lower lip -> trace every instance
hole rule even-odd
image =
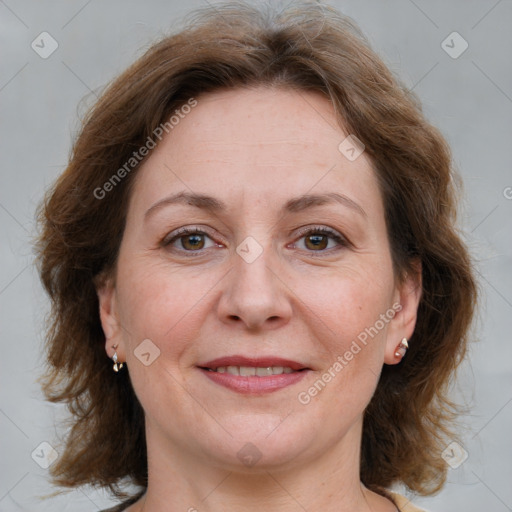
[[[221,373],[200,369],[210,380],[233,391],[243,394],[260,394],[273,392],[290,386],[302,380],[308,372],[308,370],[297,371],[292,373],[266,376],[261,377],[255,376],[246,377],[225,373]]]

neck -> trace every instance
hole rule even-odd
[[[300,454],[287,465],[260,467],[256,464],[252,468],[224,466],[207,458],[201,458],[176,443],[169,443],[169,438],[150,425],[146,425],[148,456],[148,486],[146,494],[136,504],[129,508],[129,512],[175,512],[179,511],[198,512],[217,512],[231,510],[242,510],[249,512],[268,510],[279,512],[295,512],[299,510],[321,510],[325,512],[341,512],[396,511],[395,507],[386,499],[373,493],[361,485],[359,477],[359,464],[361,425],[357,424],[326,453],[309,458]]]

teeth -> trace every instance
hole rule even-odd
[[[237,375],[239,376],[240,374],[240,368],[235,366],[228,366],[227,369],[226,368],[228,374]]]
[[[251,376],[255,376],[256,374],[256,368],[254,367],[240,367],[239,370],[240,376],[247,376],[245,377]]]
[[[270,367],[263,367],[229,366],[225,367],[219,367],[213,371],[220,373],[228,373],[228,374],[246,377],[255,376],[262,377],[274,375],[287,374],[293,373],[293,370],[289,367],[276,366]]]
[[[272,367],[259,367],[257,368],[256,369],[256,374],[258,377],[262,377],[266,376],[273,375],[273,372]]]

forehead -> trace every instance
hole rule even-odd
[[[260,87],[252,89],[241,89],[215,92],[196,97],[197,105],[184,115],[152,153],[138,172],[134,193],[136,203],[156,201],[165,193],[183,190],[220,196],[229,199],[267,198],[269,203],[284,202],[291,196],[309,193],[321,193],[337,191],[351,195],[363,202],[381,202],[371,161],[364,152],[352,162],[340,151],[339,146],[350,133],[338,123],[331,103],[320,94],[281,88]]]

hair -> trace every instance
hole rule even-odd
[[[374,167],[383,199],[394,270],[399,280],[421,266],[422,288],[417,321],[407,356],[400,365],[384,366],[377,388],[364,414],[360,475],[364,485],[385,495],[385,489],[400,482],[419,494],[433,494],[444,485],[447,465],[440,456],[448,441],[457,438],[452,431],[457,408],[449,398],[449,386],[466,350],[477,294],[470,257],[456,229],[456,191],[450,151],[439,131],[426,121],[417,98],[389,71],[351,20],[325,5],[296,2],[281,12],[240,3],[219,5],[198,11],[181,32],[161,39],[109,85],[86,116],[72,150],[68,166],[42,201],[38,213],[40,228],[37,249],[41,280],[52,301],[46,343],[47,371],[40,380],[47,400],[66,403],[72,415],[61,457],[50,467],[54,484],[70,488],[86,484],[108,488],[118,496],[127,496],[121,489],[122,480],[145,488],[148,482],[144,413],[130,382],[129,371],[114,373],[104,348],[105,338],[100,322],[97,289],[100,278],[114,273],[133,182],[140,162],[109,188],[108,198],[102,199],[97,192],[119,171],[175,111],[192,99],[209,92],[259,86],[280,87],[320,93],[331,102],[341,126],[362,141]]]

